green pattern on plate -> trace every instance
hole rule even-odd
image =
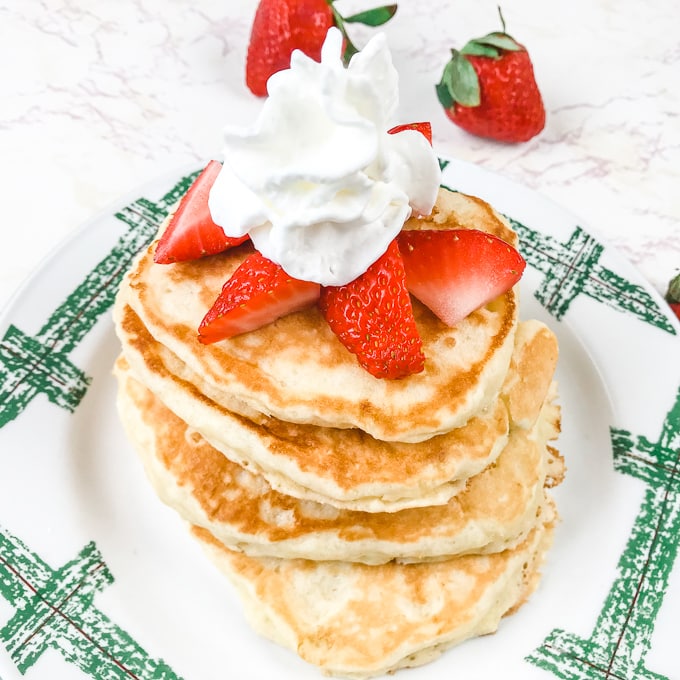
[[[676,332],[667,315],[644,288],[631,282],[600,264],[599,260],[605,247],[578,225],[564,244],[553,237],[533,230],[512,218],[505,216],[520,237],[520,249],[528,264],[544,274],[544,280],[534,294],[548,312],[558,320],[562,319],[575,299],[583,295],[619,311],[632,314],[647,323],[672,334]]]
[[[615,469],[647,484],[641,508],[617,567],[617,574],[591,636],[587,640],[556,628],[526,660],[564,680],[671,680],[645,669],[645,660],[678,550],[680,538],[680,391],[656,443],[624,430],[611,429]],[[25,674],[48,649],[54,649],[93,679],[172,680],[178,678],[165,662],[151,658],[137,642],[94,605],[94,596],[114,580],[95,543],[86,545],[75,558],[55,570],[12,534],[0,527],[0,594],[15,612],[0,630],[0,638],[21,674]],[[10,324],[0,344],[0,428],[17,418],[38,394],[68,412],[76,410],[92,379],[72,363],[69,356],[113,302],[120,281],[136,255],[150,242],[172,205],[184,194],[197,173],[182,177],[158,202],[141,197],[114,215],[129,227],[108,255],[98,263],[33,336]],[[577,226],[565,244],[509,219],[520,236],[520,248],[529,265],[543,273],[544,281],[534,295],[557,320],[562,319],[575,299],[583,295],[675,335],[675,329],[659,306],[643,288],[600,265],[604,246]]]
[[[650,648],[655,622],[666,592],[680,542],[680,390],[674,405],[667,415],[659,438],[655,443],[642,436],[635,437],[626,430],[611,429],[615,470],[643,481],[647,486],[642,504],[626,546],[617,566],[617,576],[607,596],[590,639],[584,639],[560,629],[553,630],[540,647],[531,654],[527,660],[565,680],[671,680],[665,676],[652,672],[645,667],[645,657]]]
[[[185,192],[195,177],[195,173],[179,180],[168,193],[155,202],[140,198],[114,215],[130,227],[105,258],[98,263],[62,304],[57,307],[36,335],[31,336],[13,325],[9,326],[0,344],[0,428],[18,417],[38,394],[43,394],[54,404],[71,412],[76,410],[92,379],[70,361],[69,354],[84,338],[102,314],[108,311],[113,303],[120,281],[134,258],[151,240],[171,207]]]
[[[18,669],[24,675],[49,648],[58,650],[64,659],[97,680],[180,680],[165,662],[151,658],[131,636],[115,624],[93,604],[95,594],[112,583],[114,579],[95,544],[87,544],[75,558],[59,568],[53,569],[18,539],[0,527],[0,594],[15,610],[14,614],[0,630],[0,638]]]

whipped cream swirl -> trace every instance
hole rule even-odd
[[[249,234],[255,247],[264,255],[281,266],[290,276],[324,285],[343,285],[355,279],[383,254],[410,214],[430,214],[440,182],[440,165],[429,143],[421,133],[411,130],[387,134],[398,100],[398,77],[383,33],[373,37],[363,50],[355,55],[346,69],[341,62],[342,36],[334,27],[327,34],[319,64],[297,50],[292,56],[290,69],[276,73],[268,80],[268,95],[252,130],[225,130],[224,165],[210,192],[209,206],[213,220],[222,227],[226,235],[236,237]]]

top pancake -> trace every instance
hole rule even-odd
[[[269,415],[288,422],[338,428],[358,428],[381,440],[417,442],[459,427],[488,406],[498,395],[510,362],[517,316],[516,290],[512,290],[467,317],[453,329],[448,327],[414,299],[414,311],[426,358],[425,371],[401,380],[377,380],[358,365],[356,358],[343,347],[315,307],[282,318],[255,331],[207,346],[197,341],[197,327],[233,271],[252,250],[247,244],[221,254],[190,262],[164,265],[153,264],[154,243],[142,254],[121,285],[119,302],[126,302],[139,317],[151,335],[202,378],[211,399],[227,409],[252,419]],[[437,204],[430,217],[409,219],[405,229],[475,228],[489,232],[516,246],[517,237],[504,219],[482,200],[441,188]]]
[[[545,325],[537,321],[519,322],[515,335],[515,347],[499,400],[482,413],[470,419],[464,426],[421,442],[409,443],[378,440],[358,429],[341,429],[288,423],[271,417],[259,423],[237,415],[218,405],[208,397],[204,381],[152,338],[130,308],[115,309],[116,329],[121,340],[123,353],[135,377],[150,390],[176,415],[230,460],[262,475],[272,487],[290,496],[329,504],[336,507],[374,512],[445,503],[460,490],[466,479],[476,474],[493,461],[507,442],[508,428],[516,426],[531,429],[548,394],[557,359],[557,340]]]

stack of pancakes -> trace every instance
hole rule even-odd
[[[333,334],[315,307],[289,315],[258,330],[207,346],[197,342],[197,327],[233,270],[253,249],[249,244],[197,261],[167,265],[153,264],[154,243],[127,274],[117,298],[114,321],[123,349],[115,369],[119,382],[118,411],[158,496],[191,524],[193,534],[238,589],[253,627],[329,673],[350,677],[367,677],[426,662],[463,639],[495,631],[502,617],[518,608],[538,584],[538,571],[551,540],[556,511],[545,489],[562,480],[562,460],[550,443],[560,431],[553,378],[558,353],[555,335],[539,321],[518,321],[517,290],[511,290],[450,329],[415,299],[413,305],[427,363],[422,373],[394,381],[376,379],[363,370]],[[406,229],[476,228],[492,233],[515,245],[517,237],[502,217],[480,199],[442,189],[432,215],[407,221]]]

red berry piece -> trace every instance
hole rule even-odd
[[[322,288],[319,304],[322,313],[333,331],[347,349],[357,356],[360,365],[376,378],[398,379],[423,371],[424,359],[421,340],[416,326],[409,294],[406,288],[404,267],[397,244],[393,241],[386,252],[363,274],[353,281],[343,286]]]

